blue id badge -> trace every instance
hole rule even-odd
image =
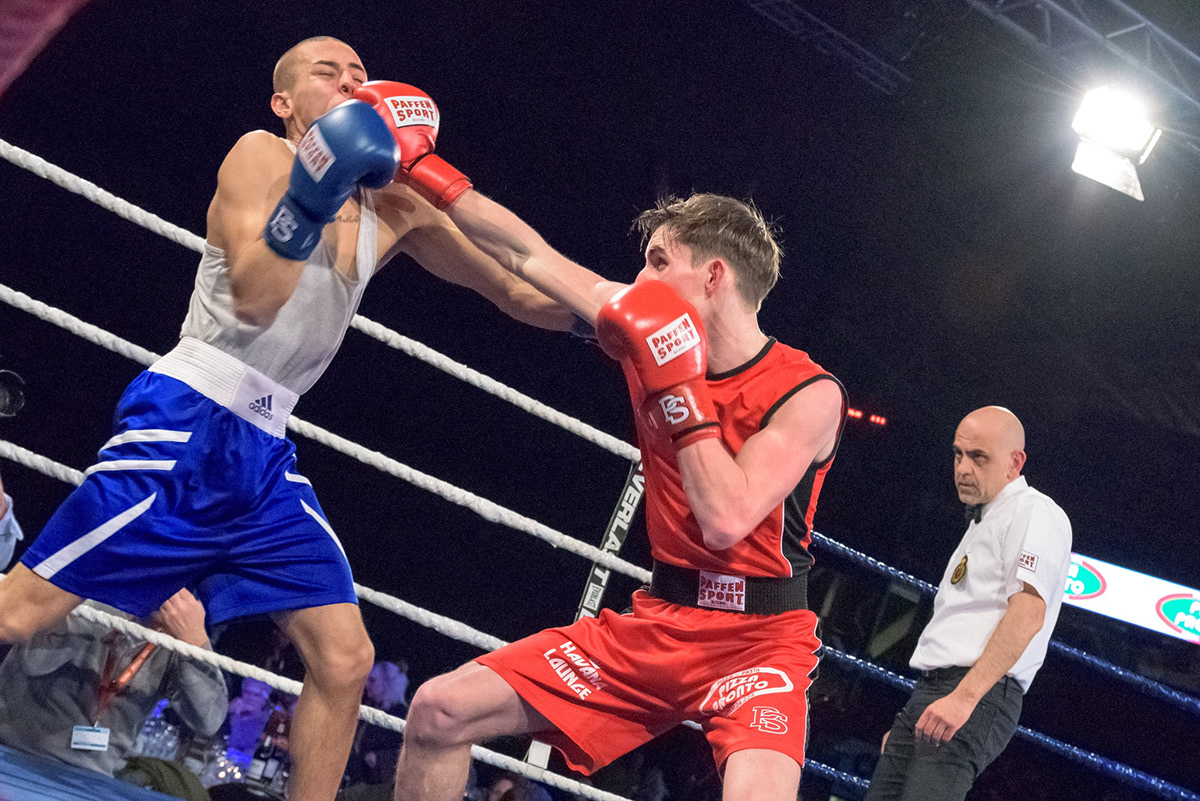
[[[109,744],[109,729],[102,727],[75,726],[72,730],[71,748],[77,750],[106,751]]]

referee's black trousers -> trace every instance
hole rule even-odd
[[[1003,751],[1017,728],[1023,696],[1019,683],[1007,675],[991,688],[977,704],[966,724],[948,741],[937,746],[915,741],[915,725],[929,704],[949,694],[967,672],[969,668],[945,668],[927,672],[919,679],[907,704],[898,714],[888,737],[886,747],[878,762],[864,801],[961,801],[981,772]]]

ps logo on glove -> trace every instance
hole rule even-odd
[[[297,220],[287,207],[282,205],[277,208],[277,212],[271,220],[268,227],[271,235],[281,242],[289,242],[296,230],[298,226]]]
[[[690,414],[686,398],[676,395],[666,394],[659,399],[659,403],[662,409],[667,422],[671,425],[677,426],[685,421],[689,418]]]

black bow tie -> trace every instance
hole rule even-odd
[[[977,505],[965,505],[964,510],[964,515],[965,519],[968,523],[973,522],[977,523],[981,522],[983,504]]]

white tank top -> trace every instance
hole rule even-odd
[[[335,268],[323,238],[304,267],[297,288],[269,327],[260,327],[239,320],[234,313],[225,251],[206,242],[181,336],[194,338],[225,352],[299,395],[305,392],[318,380],[336,353],[358,307],[366,285],[376,269],[377,222],[372,191],[358,191],[361,213],[356,251],[357,280],[351,280]]]

